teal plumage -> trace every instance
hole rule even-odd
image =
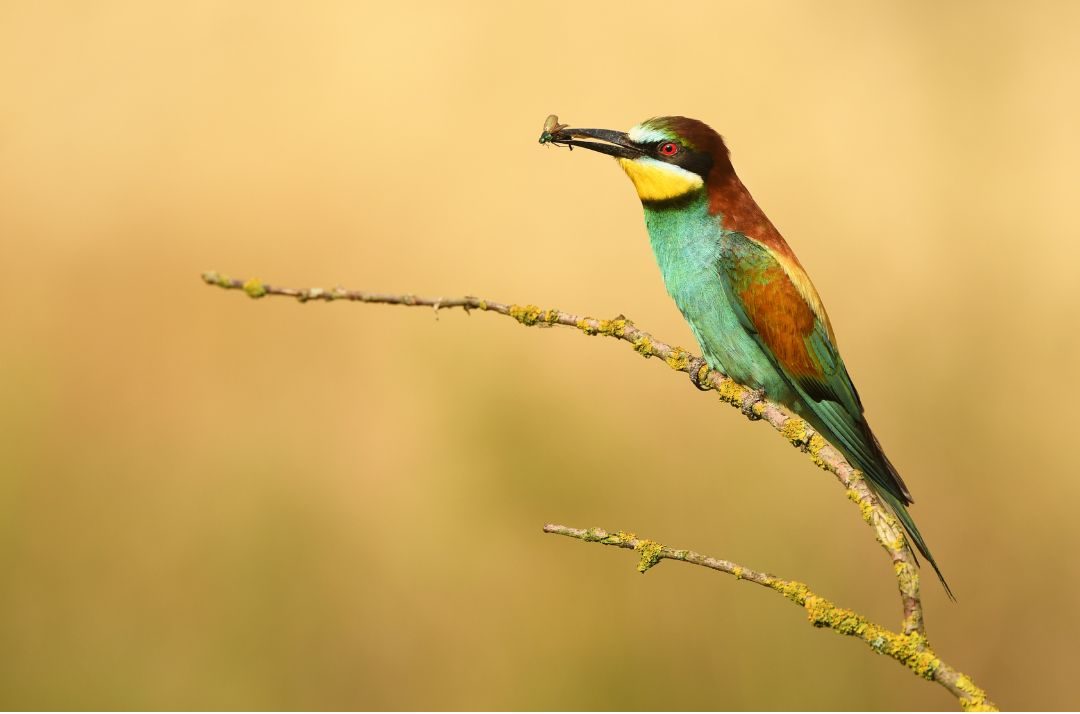
[[[730,280],[723,279],[722,266],[731,260],[730,247],[721,237],[715,217],[709,214],[707,197],[702,193],[678,208],[645,206],[645,218],[651,244],[668,292],[685,318],[700,346],[710,368],[719,370],[742,384],[764,390],[770,397],[783,403],[793,394],[786,381],[780,377],[759,342],[743,326],[738,296],[730,288]]]
[[[664,117],[645,121],[626,134],[606,130],[564,129],[549,140],[613,154],[633,181],[643,205],[649,238],[667,289],[690,326],[710,367],[790,408],[845,454],[899,519],[917,549],[928,559],[951,598],[951,590],[907,509],[912,496],[866,423],[862,402],[836,346],[836,339],[817,292],[786,242],[758,206],[735,173],[722,138],[702,122],[681,117]],[[599,139],[607,143],[587,142],[580,138]]]

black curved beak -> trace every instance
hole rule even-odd
[[[619,158],[634,159],[643,155],[644,151],[631,141],[626,133],[603,129],[588,129],[566,128],[541,135],[541,143],[549,143],[571,147],[580,147]],[[594,139],[599,141],[582,141],[578,139]]]

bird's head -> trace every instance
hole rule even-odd
[[[703,190],[710,179],[717,180],[731,172],[728,150],[721,136],[702,121],[679,116],[649,118],[625,132],[601,129],[560,128],[542,137],[543,142],[585,148],[615,157],[632,181],[640,199],[646,203],[664,202],[683,198]]]

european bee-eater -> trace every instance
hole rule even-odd
[[[642,203],[651,244],[668,291],[691,328],[708,366],[788,407],[814,427],[860,471],[901,522],[920,553],[929,561],[951,598],[952,593],[906,507],[914,500],[865,420],[862,403],[838,350],[834,332],[819,296],[795,254],[737,177],[722,137],[702,121],[676,116],[648,119],[625,133],[611,130],[566,128],[550,117],[540,142],[585,148],[615,157],[631,180]]]

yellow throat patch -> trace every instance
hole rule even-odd
[[[639,198],[643,201],[658,201],[672,199],[701,188],[704,182],[700,176],[677,166],[646,157],[635,159],[618,158],[618,162],[633,182]]]

